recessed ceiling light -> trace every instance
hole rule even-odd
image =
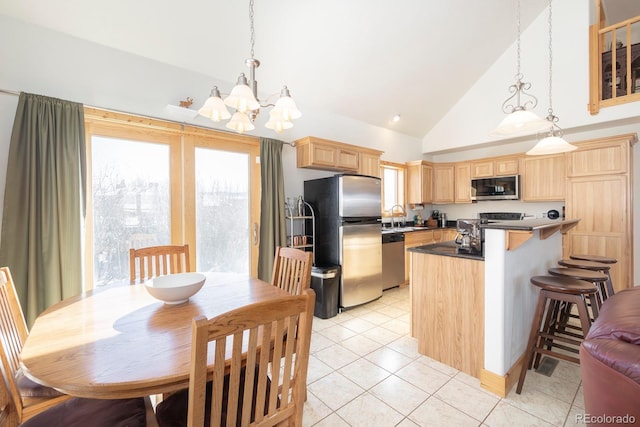
[[[400,119],[400,115],[397,114],[392,117],[392,122],[398,122]]]

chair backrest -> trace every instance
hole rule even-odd
[[[213,360],[213,372],[210,426],[220,426],[224,407],[226,409],[226,426],[237,425],[237,417],[242,417],[242,425],[247,425],[250,419],[261,425],[272,426],[288,420],[288,425],[301,425],[305,397],[306,381],[315,297],[313,290],[309,289],[298,295],[286,296],[242,307],[208,320],[202,316],[193,320],[192,328],[193,338],[189,387],[188,426],[203,426],[205,421],[205,395],[208,361]],[[223,389],[224,382],[228,383],[228,390]],[[207,353],[211,347],[213,358]],[[288,333],[297,328],[297,333]],[[211,341],[215,346],[208,346]],[[270,373],[270,381],[266,380]]]
[[[13,402],[16,407],[18,413],[22,413],[22,400],[20,395],[20,391],[16,382],[16,377],[20,368],[20,360],[19,356],[28,335],[28,330],[20,304],[16,292],[13,280],[8,267],[0,267],[0,341],[1,347],[0,356],[2,371],[4,379],[4,385]]]
[[[188,243],[184,245],[168,245],[147,247],[136,249],[130,249],[130,283],[135,285],[136,281],[142,282],[153,277],[169,274],[186,272],[190,272],[189,248]]]
[[[271,283],[293,295],[297,295],[310,287],[312,263],[312,253],[293,248],[285,247],[277,247],[276,249]]]

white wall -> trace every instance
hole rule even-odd
[[[2,63],[0,70],[0,89],[29,92],[83,103],[87,105],[182,122],[180,117],[173,116],[165,108],[167,104],[176,105],[187,97],[193,97],[196,105],[203,103],[212,85],[232,86],[233,82],[216,81],[206,76],[119,51],[28,24],[0,15],[0,56]],[[265,114],[258,118],[257,129],[249,134],[280,139],[288,142],[309,135],[370,147],[384,151],[383,159],[399,162],[420,158],[420,140],[415,138],[341,117],[306,109],[300,105],[304,115],[296,123],[294,128],[279,136],[264,128]],[[18,97],[0,93],[0,196],[4,194],[6,165],[11,131]],[[285,146],[283,152],[286,194],[291,197],[302,193],[303,180],[331,174],[325,172],[297,169],[295,165],[295,149]],[[223,127],[203,118],[196,118],[189,123],[224,130]]]
[[[590,19],[590,3],[583,0],[566,0],[553,3],[553,111],[560,119],[559,125],[564,129],[566,140],[577,140],[573,135],[586,129],[613,128],[609,135],[617,134],[615,121],[623,119],[634,119],[636,123],[640,122],[640,108],[634,103],[602,109],[598,115],[590,115],[587,108],[589,101],[589,75],[588,71],[589,51],[588,34]],[[432,153],[459,148],[468,148],[489,143],[507,144],[513,142],[525,142],[526,151],[536,143],[535,135],[514,140],[497,140],[488,136],[489,132],[505,117],[500,107],[509,94],[507,87],[515,82],[516,66],[516,44],[514,43],[433,129],[423,139],[423,152]],[[521,38],[521,72],[524,76],[523,81],[533,84],[529,92],[538,97],[538,105],[534,111],[541,117],[546,117],[549,104],[548,93],[548,11],[544,10],[532,24],[523,31]]]

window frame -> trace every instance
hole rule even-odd
[[[384,161],[380,161],[380,176],[382,181],[381,190],[382,194],[381,195],[382,204],[381,209],[381,214],[383,218],[391,218],[391,212],[389,209],[385,209],[384,203],[385,197],[385,184],[384,180],[385,170],[392,170],[397,174],[396,199],[396,203],[393,205],[400,205],[404,208],[406,205],[406,178],[407,172],[405,164]]]

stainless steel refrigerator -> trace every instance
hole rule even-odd
[[[340,307],[348,308],[374,300],[382,295],[382,282],[381,203],[381,182],[380,178],[360,175],[341,174],[326,178],[304,181],[304,200],[313,207],[316,214],[315,261],[317,266],[334,265],[341,265],[340,295],[339,300]]]

